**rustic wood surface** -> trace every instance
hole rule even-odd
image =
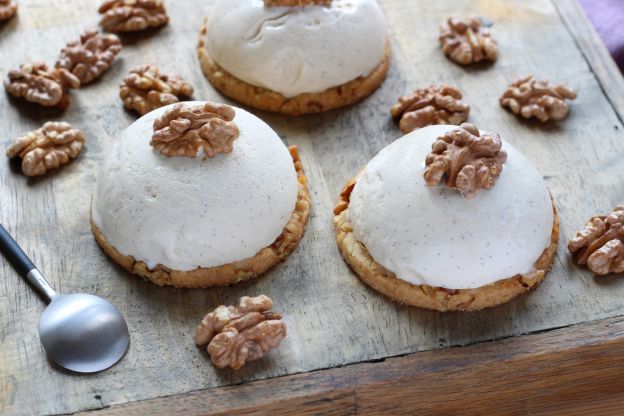
[[[106,372],[90,376],[71,375],[49,364],[39,343],[36,326],[44,304],[2,259],[0,263],[0,414],[34,414],[67,413],[285,375],[552,329],[624,314],[624,280],[618,277],[598,278],[575,266],[565,251],[566,239],[591,216],[624,201],[624,157],[622,115],[612,70],[595,46],[595,35],[576,23],[571,1],[530,0],[513,2],[505,0],[443,1],[381,0],[390,28],[394,52],[389,78],[371,98],[353,108],[298,119],[258,112],[290,144],[298,145],[311,184],[314,214],[300,247],[287,261],[261,279],[228,288],[205,290],[180,290],[157,287],[125,273],[98,249],[89,230],[88,215],[90,195],[99,166],[121,131],[137,117],[124,110],[116,94],[123,75],[136,64],[153,63],[181,74],[196,87],[195,98],[224,101],[202,77],[194,52],[197,33],[209,1],[190,0],[169,5],[170,26],[143,35],[123,37],[125,49],[113,66],[98,82],[72,94],[73,104],[65,114],[30,106],[3,94],[0,98],[2,147],[23,132],[36,128],[46,120],[68,120],[87,134],[86,150],[69,166],[44,178],[28,179],[20,175],[15,164],[0,163],[0,219],[60,292],[86,291],[104,296],[121,308],[128,320],[132,336],[131,348],[122,362]],[[472,105],[471,121],[486,129],[494,130],[526,154],[541,170],[560,210],[563,237],[553,271],[535,293],[492,310],[469,314],[440,314],[397,305],[364,286],[343,263],[333,241],[330,210],[344,181],[384,146],[401,134],[387,114],[390,106],[399,95],[432,82],[452,82],[461,88]],[[205,353],[192,344],[193,329],[206,310],[244,295],[267,293],[285,316],[290,334],[277,351],[237,372],[214,370]],[[97,22],[97,2],[76,0],[21,0],[18,18],[0,25],[0,74],[31,60],[54,61],[61,47]],[[576,89],[579,96],[565,122],[543,124],[521,120],[498,107],[498,96],[515,76],[530,72]],[[437,45],[437,23],[450,14],[462,15],[481,14],[493,20],[502,55],[495,64],[465,69],[447,61]],[[352,403],[352,397],[337,393],[336,403]]]

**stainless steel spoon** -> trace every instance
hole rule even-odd
[[[127,350],[129,343],[128,328],[123,316],[115,306],[100,297],[88,294],[74,294],[64,295],[56,293],[48,282],[2,225],[0,223],[0,250],[19,274],[33,285],[49,302],[39,321],[39,332],[40,340],[48,356],[59,365],[74,372],[87,373],[97,372],[109,368],[121,359]]]

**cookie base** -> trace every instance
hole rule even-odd
[[[319,93],[305,93],[289,98],[278,92],[249,84],[239,79],[226,71],[210,58],[205,48],[205,40],[207,33],[207,18],[200,29],[200,37],[197,47],[197,51],[201,67],[206,77],[219,92],[241,103],[258,109],[295,116],[305,114],[318,113],[353,104],[362,100],[372,93],[386,77],[391,57],[391,48],[389,39],[386,40],[384,56],[379,65],[369,74]]]
[[[305,230],[309,216],[311,204],[307,181],[296,147],[292,145],[289,149],[297,172],[299,187],[295,209],[281,234],[273,244],[260,250],[255,256],[239,261],[219,266],[207,268],[198,268],[188,271],[179,271],[160,264],[150,269],[145,262],[137,260],[132,256],[122,254],[110,243],[94,223],[91,216],[91,228],[96,241],[102,250],[126,270],[154,283],[161,286],[168,285],[180,288],[202,288],[228,285],[247,280],[262,274],[285,259],[296,247],[301,239]]]
[[[477,311],[504,303],[538,286],[554,262],[559,236],[559,217],[553,201],[553,212],[554,218],[550,244],[543,252],[535,264],[535,270],[529,274],[512,276],[478,288],[464,289],[452,289],[422,285],[415,285],[400,279],[392,272],[386,269],[374,260],[362,242],[357,240],[352,232],[352,226],[347,217],[349,198],[356,181],[352,179],[343,189],[334,211],[334,229],[338,246],[343,257],[360,279],[377,291],[398,302],[426,309],[441,311]]]

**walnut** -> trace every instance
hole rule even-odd
[[[43,106],[50,107],[55,106],[61,109],[66,109],[69,105],[71,101],[68,94],[67,88],[80,88],[80,80],[67,70],[62,68],[51,69],[44,63],[39,62],[32,64],[23,64],[20,68],[9,71],[8,76],[4,83],[6,91],[14,96],[21,97],[30,102],[34,102]]]
[[[582,265],[586,264],[589,270],[598,275],[605,275],[611,273],[619,273],[624,272],[624,205],[618,205],[609,216],[597,216],[593,217],[585,224],[584,229],[578,232],[574,238],[570,239],[568,245],[568,249],[574,256],[577,263]]]
[[[100,24],[104,30],[112,32],[127,32],[144,30],[151,27],[157,27],[167,24],[169,20],[162,0],[106,0],[99,8],[99,13],[103,15],[101,19]]]
[[[500,98],[500,103],[503,107],[507,107],[515,114],[519,114],[526,118],[535,117],[544,122],[548,120],[560,120],[566,117],[569,109],[565,99],[572,100],[576,98],[576,93],[562,84],[553,87],[549,86],[547,80],[536,80],[531,74],[518,79],[511,84]]]
[[[264,0],[264,5],[267,7],[281,7],[279,6],[295,7],[299,6],[304,7],[310,5],[328,6],[331,5],[332,0]]]
[[[443,136],[438,138],[432,145],[432,152],[427,156],[425,161],[426,167],[423,175],[426,183],[431,186],[438,185],[446,174],[446,186],[458,190],[467,198],[471,198],[482,188],[489,189],[493,187],[496,180],[500,174],[507,156],[505,152],[501,150],[502,143],[498,134],[493,133],[480,135],[478,128],[474,124],[464,123],[457,129],[448,132]]]
[[[256,297],[242,297],[239,301],[239,307],[227,306],[220,306],[205,316],[196,330],[195,341],[197,345],[208,345],[207,350],[214,365],[219,368],[230,367],[234,369],[240,369],[246,362],[259,359],[268,351],[277,347],[286,334],[286,325],[281,319],[281,315],[270,311],[273,305],[271,299],[264,295]]]
[[[191,97],[193,93],[193,87],[176,75],[163,74],[156,66],[148,65],[142,65],[131,70],[129,74],[124,78],[120,88],[120,96],[123,101],[125,107],[130,110],[134,110],[142,116],[153,110],[170,104],[179,102],[181,97]]]
[[[72,41],[63,48],[59,57],[56,63],[56,68],[63,68],[69,71],[79,79],[82,85],[90,83],[101,75],[109,68],[116,56],[122,49],[121,41],[118,37],[112,34],[98,34],[96,31],[90,30],[82,34],[79,40]]]
[[[406,96],[400,97],[398,103],[392,106],[391,113],[393,117],[400,117],[399,127],[403,133],[407,133],[419,128],[429,125],[436,124],[459,124],[467,120],[470,109],[469,105],[461,101],[462,95],[460,91],[455,87],[443,84],[439,87],[431,85],[423,89],[416,90],[411,94]]]
[[[22,160],[22,170],[25,175],[30,176],[44,175],[47,170],[54,169],[66,164],[72,159],[76,158],[83,146],[85,139],[83,133],[79,130],[72,127],[69,123],[63,122],[46,122],[41,128],[27,133],[23,136],[18,138],[15,142],[8,147],[6,153],[9,158],[13,158],[19,156]]]
[[[444,52],[449,58],[458,63],[464,65],[477,62],[484,60],[496,61],[498,53],[498,47],[496,41],[492,39],[489,30],[485,28],[481,19],[476,17],[472,17],[466,21],[451,17],[446,22],[441,25],[439,39]]]
[[[0,0],[0,21],[7,20],[13,17],[16,13],[18,8],[16,3],[12,0]]]
[[[200,148],[203,148],[205,155],[204,159],[214,156],[219,153],[228,153],[232,151],[234,141],[239,135],[239,129],[232,121],[235,115],[234,109],[226,105],[207,102],[202,105],[190,106],[182,104],[178,104],[154,121],[153,129],[154,133],[150,144],[163,155],[171,157],[181,156],[196,157]]]

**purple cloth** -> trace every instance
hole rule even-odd
[[[624,0],[579,0],[592,23],[619,67],[624,71]]]

